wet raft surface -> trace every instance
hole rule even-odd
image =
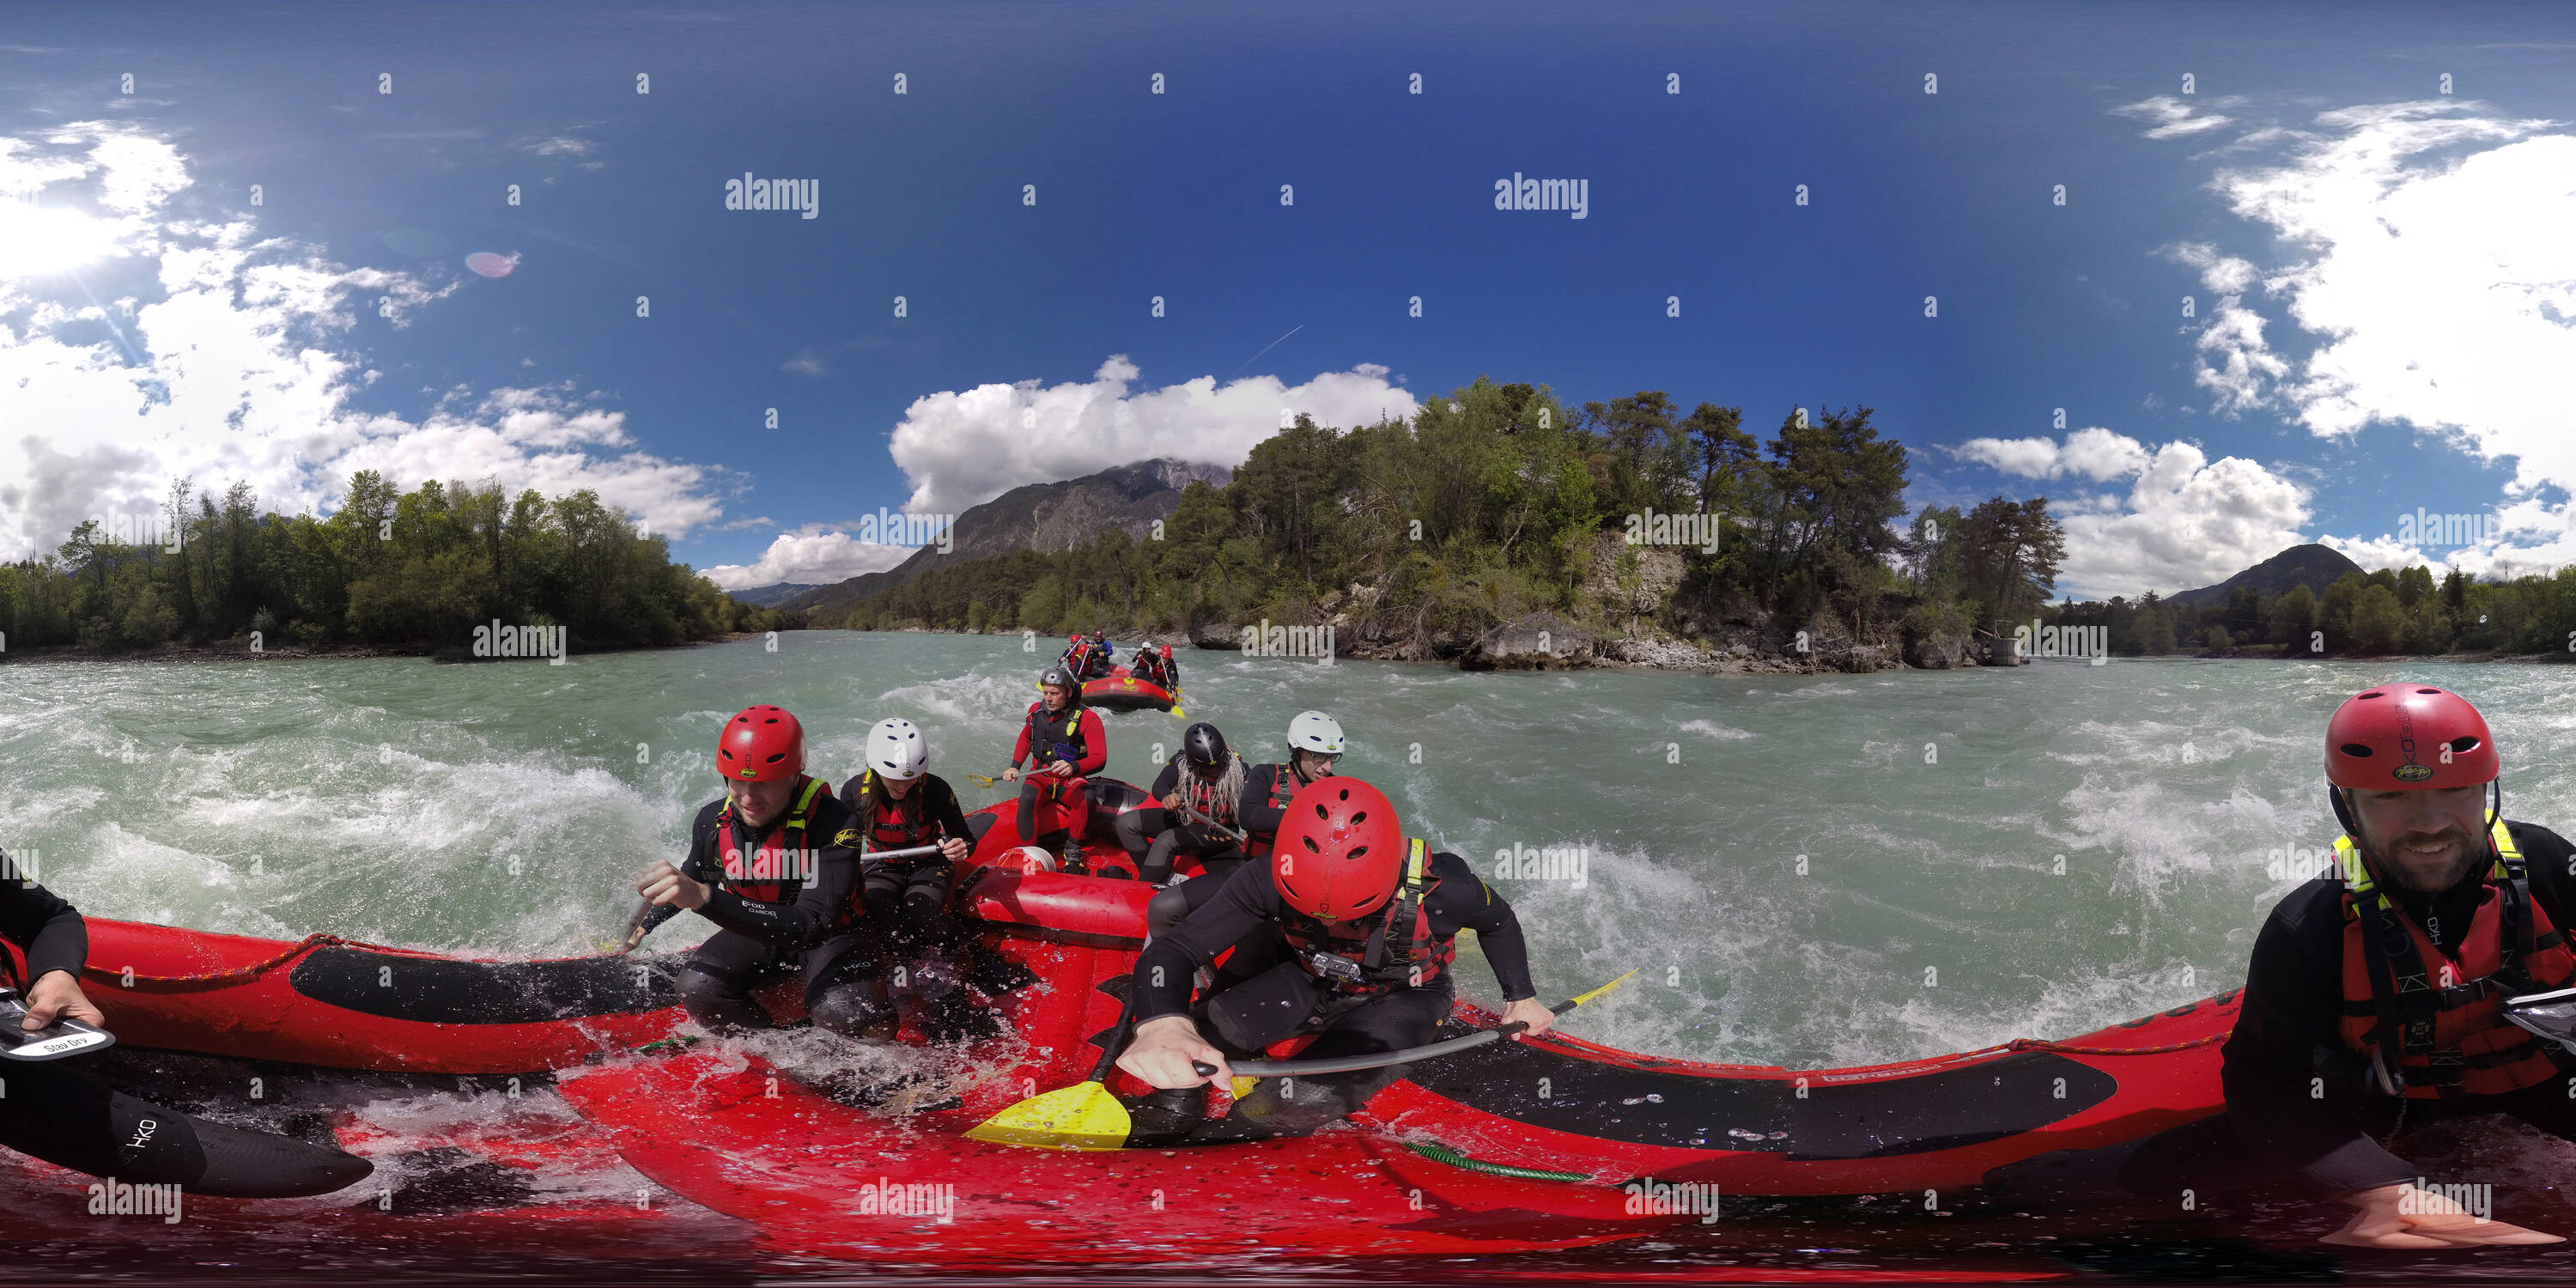
[[[346,1193],[278,1203],[187,1202],[182,1221],[89,1215],[88,1179],[12,1156],[0,1160],[0,1246],[16,1282],[457,1282],[699,1283],[873,1275],[1138,1279],[1155,1273],[1119,1255],[1172,1244],[1143,1188],[1134,1215],[1075,1246],[1040,1238],[1042,1263],[907,1254],[905,1240],[873,1235],[853,1216],[826,1234],[866,1250],[769,1237],[761,1225],[690,1204],[630,1167],[545,1078],[510,1079],[351,1073],[119,1048],[94,1066],[123,1089],[223,1121],[340,1143],[375,1160],[379,1173]],[[2004,1210],[1964,1194],[1857,1198],[1721,1200],[1721,1217],[1598,1246],[1481,1254],[1316,1256],[1254,1250],[1165,1272],[1180,1282],[1297,1278],[1370,1282],[2154,1282],[2563,1283],[2576,1274],[2576,1252],[2371,1253],[2315,1246],[2339,1214],[2277,1196],[2202,1204],[2201,1212]],[[2567,1147],[2515,1128],[2468,1126],[2425,1137],[2439,1174],[2495,1176],[2498,1217],[2550,1229],[2571,1229],[2576,1207],[2556,1185]],[[1512,1239],[1563,1222],[1506,1208],[1479,1213],[1465,1227]],[[1429,1221],[1459,1219],[1432,1199]]]

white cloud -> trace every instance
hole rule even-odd
[[[2214,114],[2201,114],[2199,106],[2174,95],[2157,95],[2144,100],[2110,109],[2112,113],[2149,122],[2151,127],[2143,132],[2143,138],[2156,139],[2186,137],[2225,127],[2231,123],[2231,118]]]
[[[596,150],[596,144],[588,140],[567,136],[554,136],[524,142],[519,145],[521,149],[539,156],[567,155],[572,156],[587,156]]]
[[[1348,427],[1414,414],[1414,395],[1388,381],[1388,368],[1364,362],[1349,372],[1321,373],[1301,385],[1287,386],[1275,376],[1250,377],[1220,385],[1210,376],[1131,394],[1139,369],[1122,354],[1106,360],[1091,381],[1043,387],[1035,380],[935,393],[915,400],[893,434],[891,453],[913,486],[907,510],[954,513],[1019,485],[1077,477],[1120,464],[1161,457],[1239,467],[1254,445],[1278,431],[1282,411],[1309,414],[1319,424]]]
[[[2203,331],[2201,382],[2220,394],[2220,407],[2241,409],[2277,400],[2320,436],[2345,436],[2376,420],[2445,434],[2486,459],[2516,458],[2516,488],[2576,484],[2576,440],[2565,409],[2576,404],[2576,238],[2576,136],[2545,132],[2549,123],[2469,117],[2477,105],[2412,102],[2328,112],[2290,161],[2270,168],[2219,171],[2213,182],[2237,213],[2262,224],[2305,255],[2259,283],[2320,346],[2295,369],[2266,347],[2260,318],[2227,299]],[[2242,294],[2262,276],[2243,261],[2195,243],[2173,249],[2215,293]]]
[[[2079,475],[2098,481],[2133,478],[2127,496],[2075,494],[2054,507],[2066,535],[2066,552],[2058,580],[2059,595],[2086,598],[2184,590],[2215,583],[2306,539],[2299,529],[2310,518],[2308,490],[2253,461],[2230,457],[2213,462],[2191,442],[2169,442],[2151,451],[2134,439],[2099,427],[2072,432],[2062,445],[2051,439],[1973,440],[1956,453],[2021,477],[2044,478]]]
[[[2002,473],[2034,478],[2051,478],[2078,473],[2099,482],[2133,475],[2147,467],[2151,458],[2138,441],[2102,428],[2083,428],[2069,435],[2063,447],[2046,437],[2005,440],[1990,438],[1973,439],[1953,450],[1958,456],[1988,465]]]
[[[781,583],[830,584],[869,572],[890,569],[915,553],[915,548],[859,541],[844,533],[811,524],[800,531],[779,534],[757,562],[749,565],[721,565],[699,570],[723,590],[734,591]]]
[[[85,516],[153,510],[175,475],[212,489],[247,481],[271,509],[327,510],[351,471],[376,468],[407,488],[432,479],[497,482],[554,494],[587,487],[665,535],[679,536],[722,515],[717,497],[740,484],[734,475],[641,452],[617,412],[602,410],[562,389],[500,389],[478,397],[451,397],[420,418],[357,411],[350,399],[378,376],[358,350],[361,322],[402,324],[460,287],[457,282],[332,262],[320,249],[265,235],[249,216],[197,219],[176,213],[173,198],[191,185],[184,157],[170,143],[121,125],[91,122],[48,128],[39,138],[0,138],[0,192],[93,221],[110,250],[79,265],[80,278],[28,261],[0,274],[0,491],[0,559],[49,553]],[[90,289],[120,302],[107,310],[88,303]],[[63,237],[61,254],[84,253],[81,238]]]

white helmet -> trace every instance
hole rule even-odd
[[[927,761],[927,744],[919,730],[910,720],[890,718],[877,723],[870,731],[865,756],[866,766],[881,778],[906,781],[923,777]]]
[[[1344,737],[1342,729],[1332,717],[1320,711],[1307,710],[1293,718],[1288,729],[1288,742],[1292,749],[1339,755],[1344,751]]]

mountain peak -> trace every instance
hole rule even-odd
[[[2303,584],[2319,597],[2342,575],[2366,571],[2348,557],[2322,544],[2308,543],[2289,548],[2215,585],[2177,593],[2163,601],[2168,604],[2190,607],[2225,604],[2237,585],[2253,584],[2268,598],[2283,594]]]

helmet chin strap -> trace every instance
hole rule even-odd
[[[2329,796],[2335,817],[2363,854],[2376,867],[2380,866],[2375,855],[2371,854],[2364,834],[2346,804],[2345,789],[2329,784]],[[2502,817],[2501,794],[2501,775],[2485,784],[2486,811],[2485,828],[2492,858],[2492,830]]]

